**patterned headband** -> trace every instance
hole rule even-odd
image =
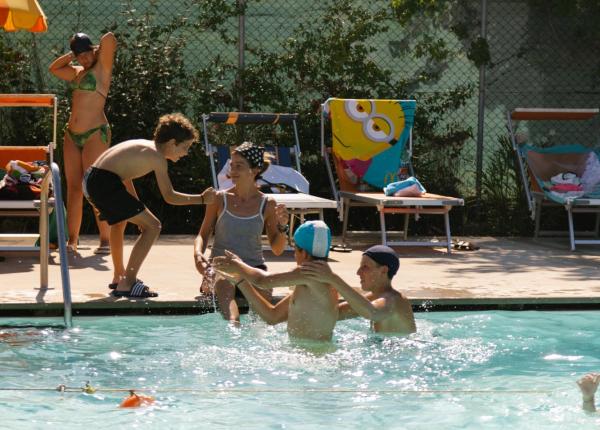
[[[262,169],[264,162],[264,153],[265,149],[250,142],[244,142],[233,151],[238,153],[244,157],[249,163],[252,168],[257,168]]]

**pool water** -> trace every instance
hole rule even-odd
[[[243,316],[241,327],[230,327],[219,315],[75,318],[76,329],[0,328],[0,428],[119,428],[123,425],[146,429],[180,428],[309,429],[324,428],[391,429],[598,428],[600,417],[580,410],[580,395],[574,381],[587,372],[600,370],[600,312],[485,312],[417,313],[418,333],[406,338],[383,338],[368,333],[368,322],[359,319],[339,322],[332,345],[294,343],[289,341],[284,325],[269,327],[253,316]],[[127,393],[115,390],[134,388],[156,397],[156,404],[147,408],[121,409],[117,407]],[[93,394],[55,391],[56,386],[81,387],[88,381],[99,390]],[[26,324],[32,320],[3,319],[1,325]],[[36,319],[35,324],[59,321]]]

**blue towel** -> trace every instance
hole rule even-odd
[[[395,182],[389,184],[383,188],[385,195],[390,196],[396,195],[398,193],[402,196],[419,196],[426,193],[426,189],[422,185],[415,177],[411,176],[406,179],[401,181]]]

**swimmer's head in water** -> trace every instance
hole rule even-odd
[[[298,228],[294,234],[294,242],[297,248],[304,250],[313,257],[318,258],[327,258],[331,244],[331,233],[329,227],[324,222],[319,220],[320,221],[308,221],[304,223]]]
[[[399,268],[400,264],[398,256],[395,251],[391,248],[387,246],[383,245],[375,245],[366,250],[363,254],[368,257],[380,266],[385,266],[388,268],[387,273],[388,278],[392,279],[397,272]]]

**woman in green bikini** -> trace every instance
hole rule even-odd
[[[72,89],[72,102],[70,116],[65,129],[63,154],[67,184],[67,218],[69,238],[68,248],[76,252],[82,218],[83,193],[82,188],[83,174],[104,151],[110,147],[111,130],[104,112],[104,108],[110,85],[113,63],[117,44],[115,36],[109,32],[101,37],[99,46],[93,45],[89,37],[83,33],[77,33],[70,40],[71,51],[56,59],[49,67],[49,71],[58,78],[69,82]],[[96,213],[96,219],[100,234],[100,246],[93,252],[104,254],[110,253],[109,238],[109,228],[105,221],[99,221]],[[78,65],[72,64],[73,60],[77,61]]]

